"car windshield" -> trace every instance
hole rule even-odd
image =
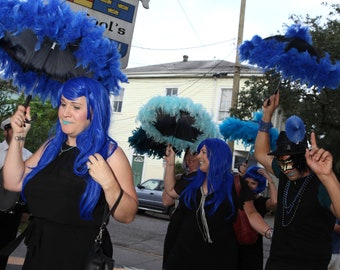
[[[151,179],[153,180],[149,180],[143,183],[142,182],[142,187],[143,185],[146,189],[155,190],[160,190],[160,191],[164,189],[164,186],[163,181],[157,180]]]

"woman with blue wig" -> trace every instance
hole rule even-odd
[[[65,82],[59,91],[58,112],[58,120],[56,124],[55,135],[46,141],[27,161],[23,161],[20,154],[27,134],[31,126],[30,108],[19,105],[17,110],[11,119],[14,140],[9,149],[4,168],[4,182],[7,189],[21,192],[28,205],[32,217],[26,237],[27,251],[23,269],[34,270],[58,269],[69,270],[83,270],[85,260],[99,230],[105,211],[109,211],[115,203],[119,204],[112,216],[119,222],[128,223],[132,222],[137,211],[138,202],[134,187],[131,167],[123,151],[108,134],[110,119],[110,103],[108,91],[97,81],[84,77],[78,77]],[[112,256],[112,244],[107,229],[103,234],[104,251],[108,256]]]
[[[199,165],[196,175],[192,178],[187,186],[181,193],[179,199],[179,205],[177,210],[182,212],[180,223],[177,229],[176,238],[172,247],[168,254],[164,267],[165,270],[173,270],[190,269],[201,270],[212,269],[237,269],[238,246],[235,233],[232,226],[237,207],[236,194],[234,186],[234,177],[232,173],[232,154],[230,148],[223,140],[216,138],[210,138],[202,141],[197,148]],[[166,159],[167,163],[165,169],[167,174],[174,174],[174,160]],[[168,146],[166,150],[166,156],[175,156],[172,147]]]
[[[239,245],[239,265],[238,270],[263,270],[263,235],[267,238],[271,238],[270,234],[272,232],[270,227],[263,218],[268,212],[276,209],[277,201],[277,190],[274,181],[268,172],[263,168],[256,166],[250,166],[246,171],[241,180],[241,186],[240,205],[243,207],[247,214],[249,221],[254,224],[254,217],[250,213],[249,209],[253,209],[258,218],[255,222],[260,225],[258,228],[254,227],[259,232],[257,240],[254,244],[244,245]],[[261,196],[263,192],[268,185],[269,196]]]

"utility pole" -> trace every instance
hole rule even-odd
[[[240,80],[240,74],[241,66],[239,60],[238,47],[242,44],[243,40],[243,34],[244,24],[245,14],[246,0],[241,0],[239,23],[238,32],[236,52],[235,67],[233,81],[232,98],[231,102],[231,106],[234,107],[237,105],[238,99]],[[231,141],[228,143],[233,153],[234,147],[234,143],[235,142]]]

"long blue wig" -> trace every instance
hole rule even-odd
[[[257,187],[254,191],[256,194],[260,193],[264,191],[266,187],[266,179],[262,174],[258,173],[258,170],[261,169],[260,167],[256,166],[252,166],[248,168],[244,176],[244,179],[249,178],[251,178],[257,182],[258,182],[258,186]]]
[[[86,163],[89,156],[95,153],[100,153],[105,159],[114,152],[117,147],[117,143],[113,139],[109,137],[108,133],[110,122],[111,109],[109,97],[107,90],[98,81],[85,77],[80,77],[68,80],[61,88],[59,92],[58,107],[60,106],[60,101],[62,96],[71,101],[83,96],[87,99],[87,119],[91,119],[90,125],[81,133],[76,137],[76,142],[79,153],[75,161],[73,171],[77,176],[84,177],[87,183],[86,188],[81,198],[80,205],[80,215],[85,219],[92,219],[92,212],[98,201],[101,193],[101,188],[99,184],[91,178],[88,172]],[[23,190],[30,179],[49,164],[59,153],[63,143],[67,140],[67,135],[63,132],[59,120],[55,128],[55,136],[49,140],[43,153],[38,163],[26,177],[23,183]]]
[[[205,206],[211,205],[212,206],[208,213],[210,215],[214,214],[223,201],[228,200],[231,205],[232,212],[228,214],[227,218],[230,218],[234,212],[234,207],[232,197],[232,189],[234,181],[234,177],[232,173],[232,154],[229,147],[222,139],[216,138],[209,138],[204,140],[198,145],[197,152],[200,152],[203,146],[206,146],[209,163],[209,170],[207,174],[199,169],[196,177],[183,192],[183,199],[185,204],[188,208],[192,208],[192,202],[196,200],[197,192],[199,192],[204,180],[207,178],[208,194],[213,193],[213,197],[205,202]]]

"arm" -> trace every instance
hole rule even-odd
[[[337,232],[335,233],[340,234],[340,225],[336,223],[334,226],[334,232]]]
[[[332,168],[333,164],[333,158],[330,152],[318,147],[316,141],[315,134],[313,131],[311,134],[311,143],[312,149],[310,150],[306,149],[305,157],[306,157],[307,164],[312,171],[314,172],[325,187],[326,188],[332,202],[331,206],[331,210],[338,219],[340,216],[340,184]]]
[[[22,156],[26,136],[31,126],[32,125],[27,123],[23,125],[26,117],[30,120],[30,107],[26,108],[19,104],[18,109],[15,113],[11,118],[11,124],[13,132],[13,137],[9,145],[9,148],[6,156],[4,165],[3,169],[4,185],[5,188],[12,191],[21,191],[22,187],[22,182],[26,175],[30,172],[32,167],[36,166],[44,150],[45,144],[40,147],[30,158],[25,161],[24,162],[23,155]]]
[[[170,206],[174,204],[175,203],[175,199],[166,193],[166,191],[163,191],[162,196],[162,201],[164,206]]]
[[[271,167],[272,161],[274,157],[267,154],[270,152],[270,139],[269,130],[267,131],[263,131],[259,130],[255,141],[254,154],[256,160],[264,166],[268,172],[273,174],[272,168]],[[263,112],[262,121],[267,124],[271,123],[271,119],[273,114],[275,110],[279,105],[279,92],[275,94],[274,94],[269,98],[270,100],[270,104],[268,104],[267,100],[264,101],[263,106]]]
[[[274,182],[272,178],[268,172],[264,169],[260,169],[258,172],[264,176],[267,180],[268,181],[268,185],[270,200],[269,198],[266,202],[266,209],[268,210],[272,210],[276,209],[277,203],[277,190]]]
[[[248,201],[245,201],[243,207],[245,212],[252,227],[259,233],[264,236],[266,236],[266,232],[267,232],[272,229],[271,228],[265,221],[261,215],[260,215],[256,209],[252,200]]]
[[[166,192],[168,196],[169,196],[173,198],[178,198],[179,196],[175,190],[174,188],[176,183],[175,174],[175,153],[172,148],[169,144],[166,149],[166,155],[164,158],[166,162],[166,164],[164,176],[164,192]]]
[[[89,173],[93,179],[99,183],[103,189],[106,200],[111,209],[120,194],[120,190],[123,190],[123,196],[113,216],[118,221],[124,223],[129,223],[133,221],[137,212],[138,206],[138,201],[136,192],[134,186],[132,170],[128,160],[122,149],[119,146],[112,155],[105,161],[101,155],[97,153],[89,157],[89,162],[87,163],[89,167]]]

